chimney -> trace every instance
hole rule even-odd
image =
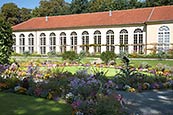
[[[109,16],[112,16],[112,12],[113,11],[109,10]]]
[[[46,16],[45,19],[46,22],[48,22],[48,16]]]

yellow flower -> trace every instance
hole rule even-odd
[[[131,92],[135,92],[135,89],[133,88],[129,88],[128,91]]]
[[[52,96],[51,92],[49,92],[47,97],[48,99],[52,99],[53,96]]]

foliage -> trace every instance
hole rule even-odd
[[[120,72],[119,73],[115,75],[115,81],[117,81],[122,84],[127,84],[129,85],[134,82],[130,79],[133,79],[134,77],[139,75],[139,71],[138,73],[135,68],[131,67],[129,64],[130,61],[125,55],[122,59],[123,63],[122,67],[118,69],[120,69]]]
[[[19,22],[18,16],[19,17],[20,16],[19,9],[16,4],[12,3],[6,3],[8,4],[4,4],[1,9],[2,16],[3,16],[5,21],[6,21],[12,25],[18,24]]]
[[[115,60],[117,56],[116,55],[115,53],[110,51],[105,51],[107,52],[102,52],[100,56],[101,60],[104,61],[105,64],[108,64],[109,61],[114,60]]]
[[[68,72],[64,72],[61,68],[65,67],[57,67],[57,64],[46,63],[36,62],[30,63],[27,70],[22,70],[17,64],[13,64],[6,70],[1,74],[0,79],[0,91],[12,92],[29,95],[33,96],[40,97],[57,101],[61,99],[65,99],[68,104],[70,104],[76,114],[87,114],[87,115],[91,114],[95,115],[96,114],[100,115],[113,114],[111,113],[118,114],[123,114],[122,108],[123,104],[122,96],[116,93],[116,89],[120,89],[119,85],[122,84],[122,89],[128,91],[133,92],[137,90],[139,91],[148,89],[152,89],[173,88],[173,73],[172,69],[161,65],[157,65],[158,68],[153,68],[147,66],[149,65],[144,64],[138,68],[132,68],[130,65],[130,61],[127,57],[123,57],[122,60],[125,64],[119,67],[121,67],[120,73],[113,79],[107,78],[105,75],[106,72],[102,71],[102,68],[98,70],[97,69],[90,73],[88,72],[88,68],[80,70],[73,74]],[[43,66],[43,69],[38,69],[36,65]],[[59,66],[63,66],[60,63]]]
[[[56,52],[54,51],[49,52],[47,53],[48,57],[53,57],[57,56]]]
[[[12,44],[13,46],[14,41],[12,37],[12,30],[9,24],[2,20],[0,20],[0,28],[1,26],[0,31],[0,64],[7,64],[9,63],[9,59],[13,51],[12,48]]]
[[[100,95],[98,97],[98,103],[96,105],[96,114],[99,115],[113,115],[122,114],[122,111],[120,111],[121,107],[120,103],[117,103],[116,96],[112,95],[108,96]]]
[[[69,9],[69,5],[63,0],[48,0],[44,1],[46,0],[42,1],[44,0],[40,1],[40,5],[37,9],[36,7],[32,12],[32,14],[34,17],[37,16],[35,17],[40,16],[53,16],[65,14],[68,14]]]
[[[26,57],[29,57],[27,56],[31,55],[29,51],[25,51],[24,53],[23,51],[23,55]]]
[[[67,51],[63,53],[62,56],[63,60],[68,60],[73,61],[77,59],[78,59],[78,54],[74,51]]]
[[[25,8],[21,8],[20,11],[20,17],[19,22],[23,22],[26,21],[31,18],[31,11],[33,10]]]
[[[160,50],[157,54],[158,58],[161,60],[165,59],[167,56],[167,54],[165,52],[161,51]]]
[[[71,14],[75,14],[86,13],[88,8],[88,0],[72,0],[71,5],[70,3],[70,8]]]
[[[72,2],[70,3],[68,3],[64,0],[41,0],[39,6],[33,9],[21,8],[20,10],[16,4],[12,3],[8,3],[4,4],[1,8],[0,18],[4,19],[5,20],[12,25],[15,25],[22,22],[27,20],[33,17],[48,16],[54,16],[68,14],[76,14],[92,12],[97,12],[113,10],[117,10],[132,9],[136,8],[149,7],[167,5],[173,5],[173,1],[171,0],[72,0]]]

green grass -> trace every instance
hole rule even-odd
[[[56,61],[61,62],[63,61],[61,57],[51,57],[53,58],[49,57],[51,58],[43,57],[11,57],[20,63],[21,62],[27,62],[33,60],[31,61],[36,61],[43,62],[48,60],[51,61],[55,62]],[[163,64],[164,65],[173,66],[173,61],[171,60],[158,60],[160,59],[152,60],[146,60],[144,57],[142,60],[138,60],[137,58],[134,60],[130,60],[130,62],[136,66],[138,66],[142,63],[144,62],[149,64],[150,65],[154,67],[159,63]],[[97,60],[97,58],[89,57],[85,57],[87,58],[83,58],[82,61],[81,59],[82,63],[94,62],[92,61]],[[117,64],[119,64],[121,62],[120,59],[116,59]]]
[[[170,66],[173,66],[173,61],[171,60],[131,60],[131,64],[133,64],[137,67],[142,63],[147,63],[153,67],[155,67],[159,64]]]
[[[89,67],[88,69],[88,73],[93,73],[95,69],[98,73],[99,72],[103,71],[105,73],[107,70],[108,72],[106,74],[107,77],[111,77],[116,75],[114,74],[117,74],[118,70],[113,68],[102,68],[96,67],[98,68],[93,67]],[[84,69],[86,67],[78,66],[66,66],[68,67],[64,67],[64,71],[67,71],[72,73],[73,74],[80,70]]]
[[[57,102],[52,101],[41,98],[39,98],[23,95],[8,93],[6,93],[0,92],[0,115],[71,115],[72,111],[70,106],[64,103],[63,101]]]

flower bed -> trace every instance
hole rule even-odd
[[[1,66],[0,90],[5,91],[23,94],[39,97],[50,99],[57,101],[61,98],[62,99],[66,100],[67,103],[70,104],[73,109],[73,113],[82,114],[98,114],[102,115],[111,114],[120,114],[124,112],[122,108],[124,103],[122,96],[116,93],[116,90],[125,90],[131,92],[141,91],[145,90],[154,89],[165,89],[173,87],[173,78],[172,71],[161,68],[157,68],[143,67],[136,68],[126,65],[117,66],[115,67],[121,71],[112,78],[107,78],[104,74],[108,71],[102,71],[95,69],[92,73],[88,73],[87,69],[88,69],[88,64],[83,64],[83,66],[87,66],[85,69],[78,70],[77,72],[73,74],[67,71],[63,72],[63,67],[70,64],[65,63],[61,64],[31,62],[33,63],[27,63],[27,68],[21,69],[17,64],[13,64],[10,66]],[[90,65],[89,66],[94,66],[104,67],[104,65]],[[41,67],[39,66],[46,67],[46,69],[39,68]],[[79,65],[75,63],[75,67]]]

